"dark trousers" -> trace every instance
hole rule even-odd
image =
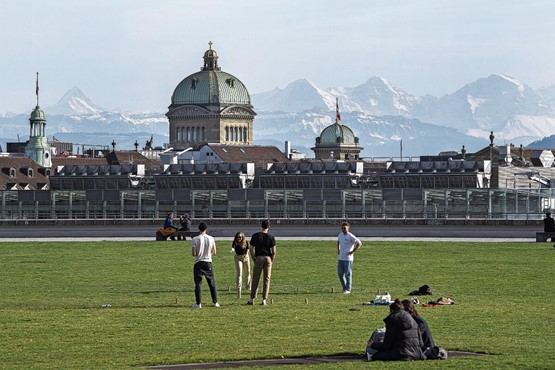
[[[195,293],[196,303],[201,305],[202,301],[202,277],[205,276],[210,290],[213,303],[219,302],[218,301],[216,286],[214,275],[211,262],[201,261],[194,264],[194,271]]]

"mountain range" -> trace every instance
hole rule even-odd
[[[285,141],[290,141],[294,148],[313,157],[312,147],[322,130],[335,122],[337,98],[341,117],[341,123],[350,127],[359,138],[363,157],[383,158],[404,156],[435,155],[443,151],[460,151],[463,145],[469,153],[489,145],[489,134],[494,131],[496,145],[513,144],[541,148],[555,147],[555,85],[535,90],[507,74],[495,74],[470,83],[452,93],[441,97],[411,95],[381,77],[372,77],[357,87],[336,87],[323,89],[307,79],[293,81],[284,88],[252,95],[251,100],[257,115],[254,122],[254,144],[275,145],[282,149]],[[47,116],[47,134],[49,138],[81,144],[110,146],[113,139],[117,144],[116,149],[134,149],[135,141],[141,147],[152,135],[154,146],[163,146],[168,140],[168,121],[163,113],[134,113],[109,110],[94,104],[79,88],[73,87],[54,105],[42,108]],[[29,128],[28,123],[29,114],[0,114],[1,127],[0,142],[26,140]]]

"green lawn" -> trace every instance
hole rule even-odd
[[[374,328],[383,326],[382,320],[387,314],[387,307],[361,305],[372,299],[378,289],[391,292],[392,297],[405,298],[407,293],[424,284],[430,285],[435,295],[422,297],[427,300],[447,296],[455,300],[456,305],[418,309],[428,321],[437,344],[449,350],[484,352],[492,356],[453,357],[446,361],[423,361],[408,363],[372,363],[371,368],[482,368],[555,369],[555,321],[553,317],[553,303],[555,299],[555,252],[549,243],[366,242],[355,258],[353,293],[346,296],[342,295],[336,272],[336,241],[296,241],[278,240],[278,252],[273,271],[269,306],[246,306],[246,293],[240,301],[235,294],[233,256],[228,253],[230,241],[218,241],[219,253],[213,260],[221,308],[211,308],[209,290],[204,282],[204,307],[198,311],[191,308],[194,298],[190,242],[96,242],[0,243],[0,368],[126,368],[153,365],[247,359],[340,354],[363,354],[366,342]],[[321,369],[369,367],[365,361],[315,366]],[[107,302],[112,308],[101,308]]]

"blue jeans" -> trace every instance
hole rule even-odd
[[[338,260],[337,270],[338,274],[342,287],[343,291],[351,291],[352,283],[352,267],[353,261]]]

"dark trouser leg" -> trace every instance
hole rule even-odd
[[[260,277],[262,272],[263,264],[263,257],[256,257],[253,270],[253,274],[251,283],[251,287],[250,298],[252,299],[256,298],[258,292],[258,288]]]
[[[201,305],[202,297],[202,277],[203,275],[201,266],[202,262],[197,262],[194,266],[194,273],[195,293],[196,303]]]
[[[264,257],[264,266],[263,264],[264,279],[262,297],[265,301],[268,297],[270,286],[271,275],[272,267],[272,261],[271,257]]]
[[[216,285],[214,274],[212,267],[212,263],[208,262],[206,262],[204,274],[206,278],[211,294],[212,302],[217,304],[218,300]]]

